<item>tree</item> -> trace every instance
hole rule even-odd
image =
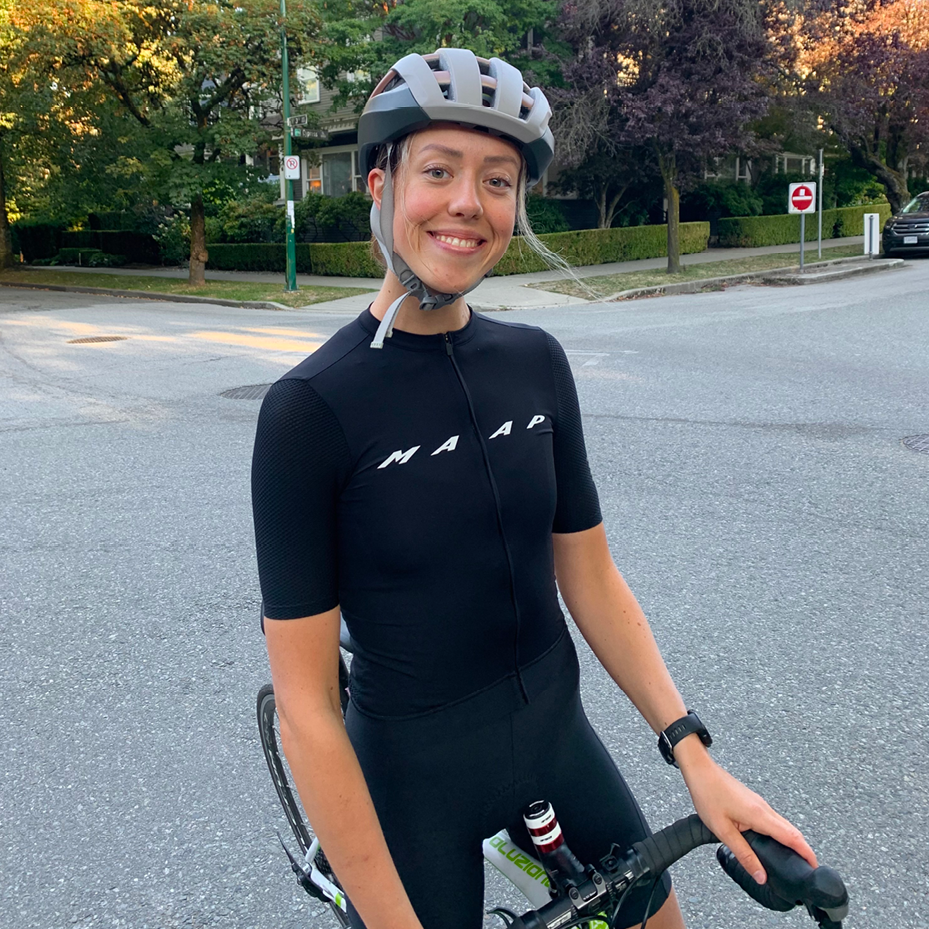
[[[106,4],[85,0],[50,0],[39,9],[23,9],[16,15],[36,46],[54,60],[53,77],[64,86],[102,85],[123,111],[150,134],[150,156],[135,167],[178,202],[190,204],[190,283],[201,286],[208,255],[205,240],[204,189],[269,137],[259,118],[262,107],[276,103],[280,111],[280,43],[282,27],[286,28],[293,61],[310,62],[318,51],[319,16],[312,0],[290,0],[286,24],[281,21],[279,0],[165,0],[152,6],[147,0],[115,0]]]
[[[374,85],[395,61],[409,53],[428,54],[441,47],[467,47],[480,57],[501,57],[525,71],[540,67],[543,76],[547,67],[540,54],[539,45],[546,37],[546,28],[557,15],[557,0],[389,0],[381,5],[362,0],[329,0],[325,10],[326,61],[321,70],[322,81],[340,91],[334,104],[354,103],[358,109],[362,107]]]
[[[925,164],[929,153],[929,7],[924,0],[843,0],[825,12],[809,18],[805,30],[806,45],[799,64],[805,74],[810,103],[850,153],[855,165],[870,172],[883,186],[893,211],[901,209],[909,200],[907,181],[910,167],[918,163]]]
[[[755,0],[574,0],[564,6],[560,32],[573,49],[573,59],[564,63],[565,80],[574,85],[576,100],[586,100],[591,112],[606,113],[606,128],[600,130],[593,115],[580,122],[571,144],[578,149],[596,138],[610,150],[641,153],[660,174],[667,205],[669,274],[680,271],[679,203],[681,187],[700,175],[708,158],[751,147],[750,123],[765,114],[768,92],[765,81],[771,70],[774,51],[766,27],[765,8]]]

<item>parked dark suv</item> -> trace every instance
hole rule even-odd
[[[883,232],[883,250],[885,255],[889,256],[918,251],[929,251],[929,191],[919,194],[898,213],[891,217],[885,225]]]

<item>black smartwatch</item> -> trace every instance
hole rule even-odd
[[[673,723],[660,733],[658,740],[658,748],[666,762],[671,765],[678,766],[674,757],[674,747],[685,737],[693,733],[698,734],[704,746],[711,747],[713,739],[694,711],[688,709],[688,714]]]

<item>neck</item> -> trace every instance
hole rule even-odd
[[[426,312],[420,309],[419,301],[410,294],[401,306],[393,328],[419,335],[429,335],[455,331],[464,327],[469,322],[470,312],[463,295],[447,306]],[[382,320],[391,303],[407,292],[394,273],[388,270],[378,294],[371,306],[370,310],[375,319]]]

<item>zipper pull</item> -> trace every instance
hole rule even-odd
[[[450,335],[447,331],[444,335],[445,339],[445,345],[447,354],[450,358],[453,354],[453,346]]]

